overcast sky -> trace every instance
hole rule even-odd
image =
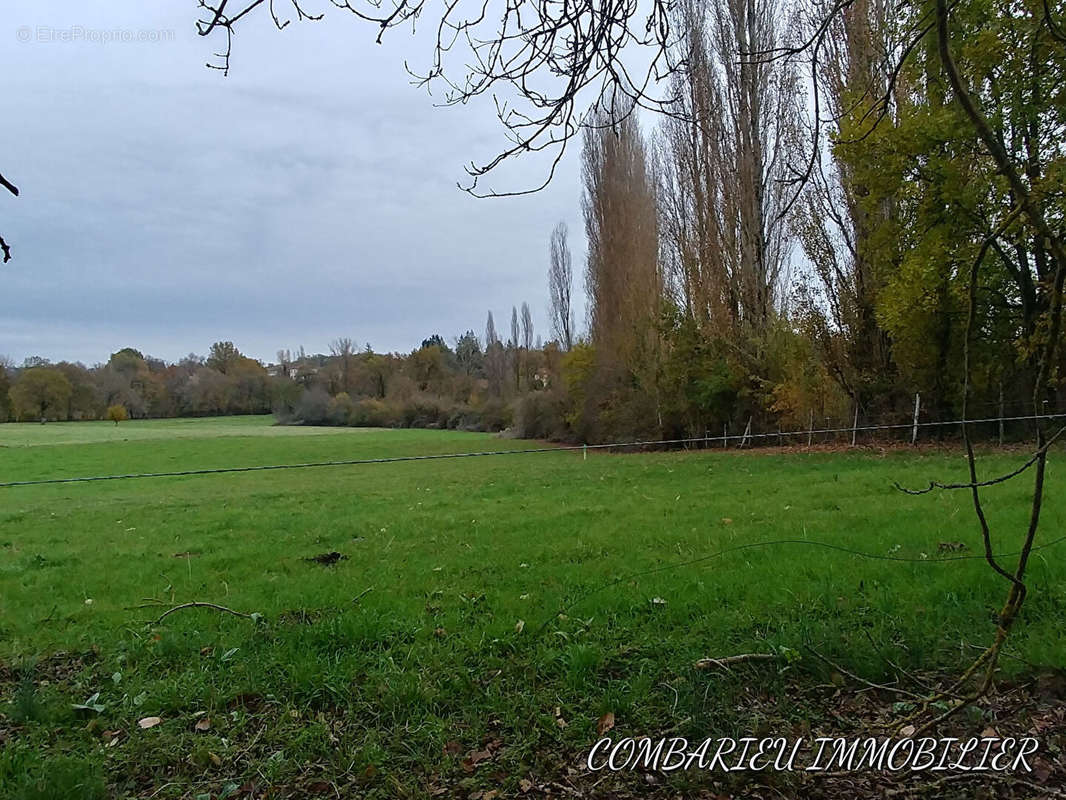
[[[0,268],[0,352],[19,363],[29,355],[97,363],[125,345],[171,361],[227,338],[251,356],[271,362],[280,347],[325,352],[331,339],[346,335],[379,351],[409,350],[433,332],[450,339],[470,327],[482,336],[487,309],[494,310],[498,330],[507,330],[511,306],[528,300],[538,332],[547,337],[547,254],[550,231],[559,219],[569,223],[576,273],[583,263],[578,147],[571,149],[548,190],[524,198],[477,200],[457,189],[465,163],[493,156],[506,142],[490,107],[434,108],[435,99],[411,85],[402,62],[426,63],[425,42],[399,29],[376,46],[373,28],[324,2],[325,21],[294,23],[279,33],[263,13],[237,32],[229,78],[204,66],[223,39],[196,36],[194,0],[147,3],[142,0],[5,0],[0,39],[0,74],[6,75],[0,135],[0,171],[21,189],[19,199],[0,192],[0,232],[12,247],[13,260]],[[543,158],[514,165],[491,184],[500,189],[527,188],[541,180],[548,165]]]

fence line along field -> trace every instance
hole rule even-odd
[[[594,742],[607,717],[624,735],[723,735],[820,718],[841,675],[828,662],[873,683],[961,669],[989,639],[1002,583],[984,561],[967,494],[903,495],[892,486],[967,479],[964,458],[952,450],[749,453],[696,450],[648,453],[568,452],[2,489],[0,515],[0,787],[20,797],[236,796],[270,784],[276,796],[419,796],[498,790],[512,795],[560,773]],[[278,428],[263,417],[1,427],[0,481],[501,449],[495,436],[444,431]],[[1010,639],[1002,677],[1066,664],[1066,568],[1060,547],[1035,552],[1025,617]],[[1027,518],[1027,480],[987,488],[990,523],[999,553],[1015,551]],[[1039,546],[1064,528],[1063,482],[1053,458]],[[702,658],[750,652],[779,653],[781,662],[708,673],[693,667]],[[1019,454],[988,453],[980,461],[986,477],[1017,466]],[[892,560],[792,543],[728,550],[771,540],[809,540]],[[669,778],[664,792],[724,777],[688,773]],[[192,601],[218,604],[252,619],[201,606],[181,609],[152,625],[169,608]],[[507,449],[539,446],[510,440]]]

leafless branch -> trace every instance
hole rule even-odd
[[[447,0],[439,13],[428,65],[418,72],[407,67],[417,85],[441,84],[445,89],[442,105],[464,104],[482,95],[514,94],[527,107],[521,110],[502,103],[496,111],[511,144],[487,161],[467,165],[470,182],[460,188],[478,196],[508,196],[538,191],[550,182],[571,138],[591,120],[606,112],[615,123],[641,108],[671,116],[674,98],[662,87],[680,66],[672,47],[675,37],[670,24],[670,1],[655,0],[646,8],[636,0],[543,0],[509,3],[499,16],[491,16],[488,0],[464,4],[457,0]],[[228,75],[234,29],[241,19],[265,3],[279,31],[289,24],[275,13],[272,0],[246,0],[235,14],[230,0],[198,0],[205,17],[196,25],[199,35],[208,36],[225,29],[226,46],[215,55],[219,62],[207,65]],[[375,41],[380,43],[387,31],[404,24],[414,26],[426,10],[426,0],[331,0],[332,5],[378,27]],[[479,182],[506,159],[550,149],[554,152],[545,181],[533,188],[515,192],[480,188]],[[620,57],[628,49],[640,49],[647,57],[639,73]],[[290,0],[299,20],[318,20],[324,15],[307,13],[297,0]],[[461,43],[465,59],[454,72],[449,65]],[[579,111],[579,102],[589,110]]]
[[[0,186],[2,186],[15,196],[17,197],[19,195],[19,191],[17,187],[9,181],[0,173]]]
[[[781,659],[780,655],[769,653],[749,653],[715,658],[704,658],[695,662],[694,667],[699,670],[706,670],[714,667],[728,669],[729,666],[742,663],[776,661]]]
[[[2,253],[2,263],[6,263],[11,260],[10,247],[4,238],[0,235],[0,253]],[[0,173],[0,186],[4,187],[12,194],[17,197],[20,190]]]
[[[1066,425],[1051,436],[1045,444],[1039,449],[1022,465],[1013,471],[985,481],[949,484],[942,483],[937,481],[930,481],[928,487],[923,489],[911,489],[901,486],[898,482],[893,484],[897,490],[910,495],[924,495],[937,489],[946,490],[952,490],[982,488],[1003,483],[1023,473],[1035,464],[1039,458],[1046,454],[1051,445],[1066,431]]]
[[[195,601],[176,605],[165,612],[152,623],[154,626],[160,624],[166,617],[180,610],[191,608],[209,608],[243,618],[254,620],[258,618],[257,615],[236,611],[230,608],[209,602]]]
[[[867,680],[849,671],[826,657],[808,644],[806,647],[814,656],[843,675],[852,679],[870,688],[878,690],[892,693],[914,699],[921,699],[921,696],[906,690],[896,687],[884,684],[878,684]]]

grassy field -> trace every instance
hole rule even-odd
[[[564,770],[597,739],[597,720],[611,711],[620,734],[741,735],[773,719],[802,729],[810,713],[789,691],[840,680],[809,648],[870,680],[892,680],[896,667],[925,673],[960,669],[990,639],[1005,586],[980,558],[940,562],[939,543],[961,541],[980,553],[969,496],[958,492],[905,497],[892,484],[965,479],[965,462],[957,452],[736,453],[695,451],[630,454],[564,452],[0,489],[0,795],[22,797],[251,797],[249,787],[274,786],[278,796],[472,796],[491,787],[510,797]],[[447,431],[278,428],[267,417],[227,419],[0,426],[0,481],[532,447],[536,444]],[[1035,552],[1029,580],[1032,595],[1002,663],[1006,676],[1066,664],[1066,567],[1060,547]],[[986,490],[989,514],[999,551],[1014,551],[1027,517],[1028,477]],[[746,667],[714,675],[693,669],[696,659],[754,651],[795,653],[789,667]],[[1041,540],[1060,536],[1066,521],[1066,498],[1057,452],[1049,470]],[[818,542],[916,562],[877,560],[796,542],[737,550],[693,564],[660,569],[738,546],[781,539]],[[147,624],[171,605],[202,600],[263,617],[254,621],[202,608],[181,609],[156,626]],[[1019,454],[996,454],[981,461],[986,476],[1018,465]],[[766,706],[737,705],[755,677]],[[307,559],[334,550],[346,558],[329,567]],[[678,792],[697,776],[678,775]]]

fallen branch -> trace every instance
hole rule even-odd
[[[863,678],[849,671],[826,657],[809,645],[807,645],[807,649],[815,656],[822,661],[842,674],[873,689],[890,692],[917,700],[924,699],[919,695],[909,691],[888,685],[874,683]]]
[[[373,590],[373,587],[368,587],[359,594],[353,598],[352,603],[355,604],[359,602],[362,598]]]
[[[209,608],[243,618],[254,620],[259,619],[260,615],[241,612],[230,608],[209,602],[193,601],[175,606],[169,609],[151,624],[156,626],[163,621],[169,615],[177,611],[190,608]]]
[[[886,662],[899,674],[903,675],[928,694],[935,694],[937,690],[920,679],[915,675],[908,671],[892,660],[884,653],[867,630],[863,627],[862,631],[871,645]],[[958,699],[956,695],[952,695],[953,698]]]
[[[760,662],[780,660],[782,657],[776,654],[768,653],[748,653],[718,658],[703,658],[694,663],[694,668],[701,670],[706,670],[715,667],[723,668],[728,670],[729,666],[734,664],[750,662]]]

